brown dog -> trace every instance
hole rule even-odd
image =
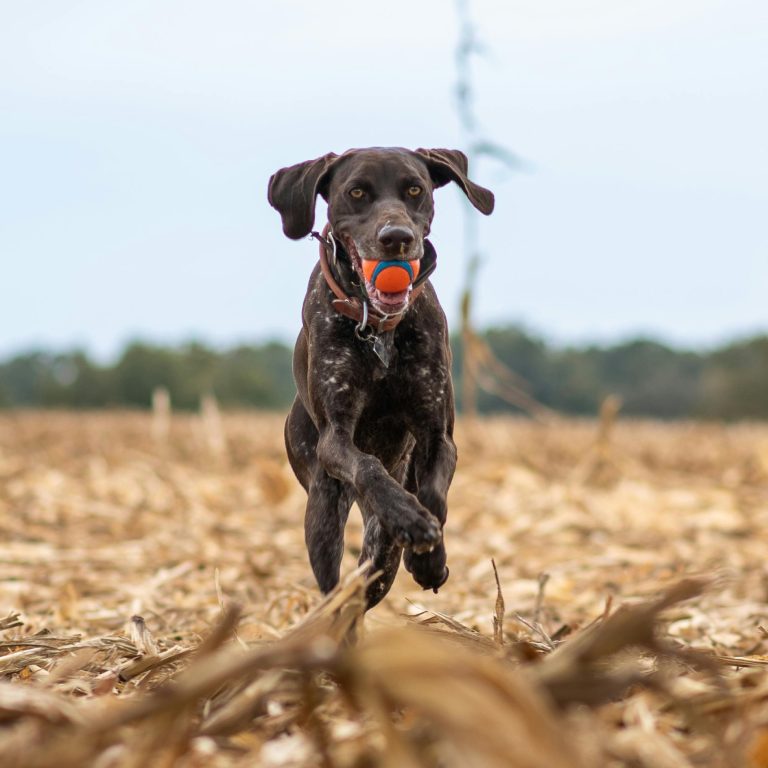
[[[446,495],[455,470],[454,411],[449,340],[445,317],[428,277],[435,265],[436,253],[427,238],[434,212],[432,190],[454,181],[478,210],[490,215],[494,202],[492,193],[467,179],[467,158],[457,150],[375,148],[328,155],[278,171],[270,180],[268,198],[281,215],[285,235],[296,240],[311,233],[317,194],[328,202],[327,237],[314,233],[321,241],[321,263],[312,272],[303,308],[303,326],[295,346],[294,371],[298,392],[284,430],[288,457],[295,474],[308,493],[305,534],[311,564],[321,591],[328,592],[338,583],[345,525],[352,502],[357,502],[363,514],[365,530],[360,562],[370,560],[379,576],[367,591],[368,608],[380,601],[391,587],[404,549],[405,566],[422,588],[437,590],[449,578],[442,532],[447,516]],[[365,272],[372,266],[408,269],[404,263],[417,266],[417,279],[401,290],[384,289]]]

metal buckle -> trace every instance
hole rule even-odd
[[[359,323],[355,328],[354,333],[357,338],[362,341],[366,341],[370,339],[374,329],[370,329],[366,335],[365,331],[368,326],[368,304],[366,300],[362,301],[363,315]]]
[[[328,233],[328,237],[330,241],[332,248],[332,263],[335,268],[337,265],[337,245],[334,234],[329,227]]]

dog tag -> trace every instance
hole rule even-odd
[[[387,368],[391,360],[392,344],[387,344],[380,335],[374,335],[372,341],[372,347],[374,352],[381,362],[384,367]]]

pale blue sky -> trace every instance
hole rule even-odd
[[[306,279],[317,256],[313,243],[286,241],[265,195],[268,176],[280,166],[358,145],[459,146],[460,134],[453,103],[455,15],[449,0],[225,2],[114,0],[0,2],[0,355],[40,344],[60,348],[82,345],[102,357],[113,354],[132,336],[171,342],[195,337],[219,344],[295,336]],[[488,163],[475,170],[474,178],[497,192],[497,210],[479,225],[488,260],[479,278],[478,323],[522,322],[560,341],[612,340],[647,332],[678,343],[707,344],[768,327],[768,5],[762,0],[589,0],[473,1],[473,15],[490,52],[477,66],[478,110],[487,134],[527,160],[526,172],[506,175]],[[433,239],[441,259],[433,282],[454,325],[462,270],[459,192],[439,190]]]

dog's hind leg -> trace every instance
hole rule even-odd
[[[288,416],[285,427],[285,437],[288,459],[295,474],[308,493],[305,521],[305,537],[311,566],[321,591],[327,593],[337,585],[340,575],[340,566],[344,544],[344,529],[352,501],[352,493],[344,483],[328,475],[318,462],[316,454],[318,431],[298,396]]]
[[[318,584],[323,593],[328,593],[338,584],[340,577],[340,566],[344,548],[344,529],[352,502],[352,493],[343,482],[331,477],[318,464],[310,483],[305,519],[305,539],[309,554],[310,563]]]
[[[364,538],[359,563],[370,561],[371,565],[370,574],[381,572],[377,579],[369,585],[366,592],[366,611],[380,602],[390,590],[400,564],[402,549],[395,541],[393,537],[384,529],[379,520],[373,513],[366,513],[363,509],[364,527]]]
[[[318,465],[316,453],[318,438],[318,431],[298,396],[295,399],[285,424],[284,434],[287,454],[289,462],[297,478],[307,492],[309,487]]]

